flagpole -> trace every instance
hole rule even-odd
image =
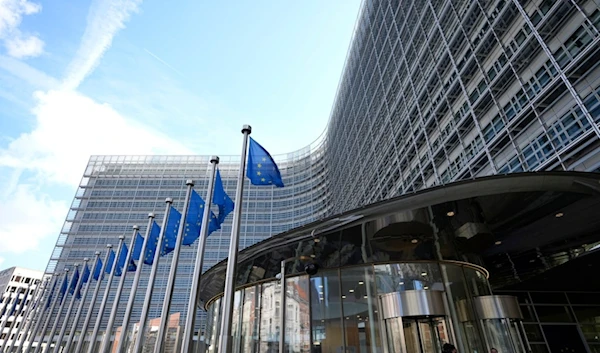
[[[38,310],[37,315],[34,316],[36,321],[36,323],[30,335],[29,336],[30,340],[28,345],[23,351],[23,353],[29,353],[32,347],[33,341],[34,341],[42,323],[43,319],[46,315],[47,310],[49,304],[45,304],[43,292],[40,300],[42,306],[41,310]],[[48,281],[48,285],[50,281],[51,283],[54,277],[53,284],[47,288],[49,289],[48,293],[49,296],[52,295],[55,286],[59,279],[57,274],[52,274],[50,279]]]
[[[193,180],[190,179],[186,181],[187,188],[181,219],[178,230],[175,247],[173,254],[172,261],[162,308],[159,330],[154,348],[154,353],[161,353],[165,337],[169,318],[169,313],[171,305],[171,299],[173,294],[176,275],[177,271],[180,252],[183,240],[187,215],[189,208],[189,204],[194,184]]]
[[[18,304],[20,293],[21,295],[22,288],[18,288],[15,292],[15,297],[13,301],[9,311],[4,310],[6,315],[5,319],[0,326],[0,335],[6,327],[6,323],[7,323],[10,316],[15,316],[15,318],[10,325],[9,330],[3,342],[0,346],[0,351],[3,351],[7,344],[12,329],[17,317],[16,313],[13,312]],[[10,293],[9,298],[10,300]]]
[[[200,279],[202,273],[204,249],[209,228],[210,205],[212,201],[214,190],[214,182],[216,171],[216,167],[219,162],[219,157],[213,155],[210,160],[211,166],[211,173],[208,186],[207,197],[204,209],[198,247],[196,255],[196,259],[191,288],[185,325],[184,329],[183,340],[181,348],[181,353],[193,353],[193,345],[191,344],[193,340],[195,326],[196,310],[198,298]],[[200,334],[198,334],[198,345],[200,342]]]
[[[58,322],[60,321],[62,313],[66,300],[67,294],[68,296],[68,291],[72,281],[74,280],[74,276],[76,271],[74,271],[70,281],[67,285],[67,288],[61,297],[61,301],[57,315],[55,318],[53,325],[50,332],[48,343],[43,349],[43,353],[47,353],[50,349],[56,330],[58,326]],[[74,263],[74,267],[76,268],[80,265]],[[65,269],[65,271],[69,271],[69,269]],[[62,326],[66,326],[64,322]]]
[[[38,301],[41,288],[44,287],[42,284],[43,279],[36,285],[36,288],[32,296],[30,303],[24,316],[23,315],[23,320],[25,320],[25,326],[22,331],[24,333],[19,341],[21,350],[23,350],[23,344],[26,340],[29,330],[33,321],[33,317],[30,319],[28,319],[32,313],[35,314],[35,309],[39,305]],[[12,345],[10,346],[8,352],[10,352],[14,346],[14,340]]]
[[[84,341],[91,318],[97,297],[100,289],[101,283],[104,277],[103,273],[109,257],[111,247],[112,249],[112,244],[106,244],[107,249],[102,266],[99,278],[97,280],[96,286],[90,303],[88,309],[80,335],[80,338],[78,342],[76,347],[75,352],[80,352]],[[93,278],[95,271],[89,275]],[[90,343],[91,345],[91,338]]]
[[[39,353],[41,346],[44,341],[46,331],[50,322],[50,319],[52,315],[58,299],[59,295],[55,295],[54,299],[46,319],[43,326],[42,330],[40,334],[41,335],[40,340],[37,345],[35,350],[34,353]],[[61,289],[64,284],[64,282],[68,280],[67,275],[68,277],[68,269],[65,269],[65,272],[63,280],[63,284],[61,284]],[[60,291],[60,287],[58,290]]]
[[[238,176],[234,212],[230,242],[225,284],[222,308],[222,318],[219,345],[219,353],[230,353],[232,348],[232,336],[231,338],[232,329],[233,309],[235,289],[235,283],[237,271],[237,260],[239,239],[243,192],[246,162],[248,139],[251,132],[251,125],[243,125],[242,132],[244,136],[239,172]]]
[[[99,352],[100,353],[107,351],[110,347],[110,341],[112,330],[116,317],[121,294],[128,270],[131,259],[131,257],[135,243],[137,233],[139,229],[139,226],[135,225],[133,227],[133,232],[128,251],[126,256],[124,268],[122,271],[121,276],[109,318],[108,322]],[[118,266],[120,251],[116,262]]]
[[[15,299],[10,301],[10,292],[8,295],[8,302],[4,306],[4,313],[6,317],[0,325],[0,335],[6,327],[6,323],[8,322],[8,318],[12,316],[12,311],[17,307],[17,303],[19,300],[19,296],[21,293],[21,288],[17,288],[15,291]],[[0,346],[0,352],[4,350],[4,347],[8,341],[10,334],[10,328],[6,337]],[[10,305],[10,309],[6,310],[6,307]],[[0,315],[0,318],[2,318],[2,315]]]
[[[105,289],[105,290],[99,311],[97,315],[89,346],[87,352],[90,353],[94,352],[94,347],[96,342],[96,338],[98,334],[106,305],[110,291],[110,289],[118,263],[118,258],[120,254],[125,238],[122,234],[119,238],[119,243],[118,247],[110,272]]]
[[[80,272],[76,283],[74,292],[73,292],[70,304],[65,315],[65,321],[63,324],[53,351],[53,353],[57,353],[60,351],[60,347],[65,334],[68,323],[69,318],[73,309],[77,294],[80,289],[82,282],[83,276]],[[82,269],[84,269],[88,262],[90,258],[84,258],[83,263]],[[75,266],[77,270],[77,265],[75,265]],[[74,278],[75,274],[74,272],[73,276]],[[69,290],[72,288],[69,286]]]
[[[153,223],[154,217],[155,217],[154,213],[148,213],[148,223],[143,243],[140,254],[140,259],[139,259],[134,279],[132,285],[127,305],[123,319],[121,327],[121,334],[116,351],[118,353],[123,352],[123,348],[127,337],[127,328],[129,324],[131,313],[133,307],[141,273],[144,259],[144,255],[146,250],[148,240],[151,230]]]
[[[86,287],[80,299],[80,303],[75,316],[63,352],[68,353],[75,335],[76,330],[78,322],[82,312],[83,307],[89,288],[91,285],[91,278],[95,272],[98,264],[98,259],[100,254],[99,250],[95,252],[94,265],[92,270],[89,274],[89,278],[88,278]],[[83,278],[83,273],[82,273],[80,278]],[[79,287],[79,291],[83,284],[83,283]],[[89,259],[85,258],[84,262]],[[77,292],[76,290],[75,295],[76,297]],[[84,268],[85,271],[85,265]]]
[[[144,335],[144,331],[149,312],[150,305],[151,303],[152,293],[158,267],[159,259],[161,255],[163,240],[166,229],[167,222],[170,212],[170,207],[173,201],[170,197],[165,200],[166,206],[163,221],[158,241],[154,254],[153,263],[149,278],[140,320],[133,353],[142,353]]]

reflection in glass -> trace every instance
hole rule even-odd
[[[317,353],[328,352],[377,353],[382,351],[409,353],[439,353],[444,343],[458,343],[450,334],[450,316],[410,316],[389,318],[383,322],[379,296],[386,293],[412,290],[428,293],[450,289],[450,302],[468,304],[461,309],[460,329],[466,338],[462,338],[466,352],[485,353],[482,333],[486,331],[486,337],[502,336],[489,343],[503,352],[524,352],[521,348],[526,341],[525,334],[521,337],[515,322],[508,320],[489,321],[489,326],[474,319],[472,296],[489,294],[489,287],[484,274],[473,269],[450,263],[424,262],[408,263],[373,265],[323,270],[312,276],[304,275],[287,277],[286,286],[286,307],[280,307],[281,291],[279,281],[264,282],[240,289],[235,293],[232,331],[234,351],[248,353],[279,353],[279,342],[281,335],[281,310],[286,309],[285,342],[285,353]],[[209,353],[216,353],[221,320],[220,299],[212,302],[208,309],[208,324],[205,335]],[[448,278],[448,284],[444,284],[443,278]]]
[[[310,278],[311,306],[311,319],[312,339],[315,352],[337,352],[338,348],[343,346],[343,339],[340,285],[339,280],[339,273],[336,269],[335,270],[321,271],[316,275]]]
[[[392,352],[404,352],[404,348],[402,338],[404,336],[403,329],[403,324],[401,318],[390,318],[392,319],[385,320],[386,324],[387,337],[389,350]],[[415,351],[413,345],[414,340],[411,340],[411,337],[406,338],[407,344],[409,351]],[[410,340],[411,346],[408,346]]]
[[[241,319],[242,321],[241,309],[242,297],[245,291],[236,291],[234,295],[233,313],[232,318],[233,318],[232,323],[232,338],[233,336],[232,342],[233,350],[238,352],[240,348],[241,334]]]
[[[487,320],[484,320],[483,325],[487,335],[488,343],[500,352],[506,352],[525,353],[526,349],[523,341],[523,337],[519,334],[518,323],[510,319],[491,319]]]
[[[466,281],[469,291],[472,296],[479,296],[490,295],[491,291],[486,276],[480,272],[470,268],[463,268]]]
[[[260,352],[274,353],[279,351],[280,317],[280,286],[278,282],[262,283],[260,317],[260,330],[259,334],[260,340]]]
[[[381,351],[381,343],[379,337],[379,329],[377,313],[378,312],[376,290],[372,267],[356,267],[356,268],[341,269],[341,298],[345,329],[345,337],[346,347],[352,351],[358,353],[363,353],[368,352],[373,353]]]
[[[221,299],[216,299],[211,305],[208,311],[206,333],[205,337],[206,337],[207,352],[212,353],[217,351],[218,339],[218,334],[220,327],[219,325],[221,320],[220,315]]]
[[[260,287],[258,284],[257,286],[249,287],[244,290],[244,299],[242,305],[241,343],[239,352],[248,353],[254,353],[259,351],[258,346],[258,332],[260,316],[260,312],[259,293]]]
[[[286,280],[286,320],[285,331],[286,347],[285,352],[292,353],[310,353],[310,318],[309,295],[309,289],[308,276],[298,276]]]
[[[439,290],[443,292],[444,288],[438,264],[436,263],[404,263],[402,264],[396,264],[378,265],[374,266],[377,283],[377,290],[379,294],[409,290]]]

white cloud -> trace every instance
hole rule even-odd
[[[2,253],[16,253],[21,254],[29,250],[36,248],[42,238],[50,234],[57,235],[65,216],[65,212],[68,208],[68,203],[61,201],[54,201],[39,191],[39,185],[29,184],[21,184],[11,192],[7,199],[0,204],[0,239]]]
[[[19,60],[6,56],[0,55],[0,68],[4,69],[8,73],[22,80],[37,89],[48,90],[58,86],[59,82],[58,80],[34,68]]]
[[[77,91],[77,87],[96,67],[115,36],[139,5],[140,0],[96,0],[88,13],[87,25],[76,55],[71,62],[62,83],[16,60],[0,56],[0,67],[29,82],[38,90],[34,95],[35,105],[31,111],[35,118],[35,124],[31,131],[12,139],[4,149],[0,149],[0,167],[9,172],[10,180],[0,186],[1,203],[0,214],[0,244],[4,244],[0,251],[6,259],[6,254],[19,253],[37,247],[41,240],[55,237],[58,233],[69,207],[70,194],[53,199],[46,191],[58,186],[76,188],[91,154],[191,154],[192,152],[177,141],[177,136],[168,136],[116,111],[112,106],[97,101]],[[0,0],[0,27],[10,25],[14,32],[21,20],[21,15],[38,12],[42,9],[26,0]],[[16,56],[34,52],[35,45],[31,44],[27,52],[23,43],[9,55]],[[6,2],[22,4],[20,12],[6,11]],[[33,176],[37,182],[32,182],[24,176]],[[18,12],[18,18],[8,16]]]
[[[5,41],[5,45],[7,49],[8,54],[13,57],[21,59],[22,58],[40,56],[43,52],[44,46],[44,42],[36,36],[30,35],[22,36],[10,38]]]
[[[19,28],[24,15],[31,15],[40,12],[42,8],[41,5],[24,0],[0,0],[0,38],[3,42],[9,55],[18,58],[23,58],[37,56],[43,53],[44,42],[35,35],[22,33]]]
[[[104,53],[111,45],[113,39],[117,32],[125,27],[125,23],[129,18],[132,13],[137,11],[141,0],[98,0],[93,3],[88,14],[88,19],[86,29],[75,57],[70,63],[64,83],[67,89],[72,89],[78,87],[85,77],[95,69]]]
[[[41,240],[55,237],[58,233],[69,207],[68,199],[71,195],[66,196],[62,199],[53,199],[44,192],[56,185],[70,186],[74,189],[79,181],[90,155],[97,154],[192,154],[185,147],[170,137],[141,125],[121,115],[107,104],[101,104],[75,91],[56,90],[43,93],[36,93],[37,106],[33,111],[37,120],[37,124],[33,131],[21,135],[10,143],[6,149],[0,151],[0,166],[14,170],[4,182],[0,191],[2,199],[0,203],[0,254],[21,253],[27,250],[36,249]],[[34,176],[36,183],[23,179],[25,172]]]
[[[109,105],[97,103],[92,99],[72,90],[53,90],[45,93],[36,92],[37,105],[33,112],[37,119],[37,125],[33,131],[23,134],[9,144],[8,148],[0,151],[0,165],[33,172],[44,181],[68,185],[76,185],[80,178],[90,155],[99,154],[176,154],[192,153],[172,137],[166,136],[121,115]]]

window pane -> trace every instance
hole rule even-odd
[[[567,307],[565,306],[544,306],[536,305],[535,309],[541,322],[572,322],[573,319]]]
[[[338,273],[337,269],[328,271],[320,271],[317,276],[311,277],[310,281],[311,301],[311,322],[313,346],[321,347],[322,352],[336,351],[339,347],[343,345],[342,339],[343,335],[342,331],[340,286]]]
[[[566,304],[567,300],[564,293],[558,293],[538,292],[532,292],[530,293],[533,303],[554,304]]]
[[[377,308],[377,299],[375,283],[373,272],[373,267],[369,267],[347,269],[341,271],[342,285],[342,298],[344,322],[347,351],[359,353],[375,353],[384,351],[380,339]]]
[[[309,289],[308,276],[297,276],[286,281],[286,324],[285,328],[286,336],[286,347],[285,352],[310,353],[310,319],[309,296]]]

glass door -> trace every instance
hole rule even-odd
[[[443,343],[448,342],[448,336],[446,322],[443,317],[418,318],[405,317],[403,318],[393,318],[385,320],[388,343],[389,353],[440,353]]]
[[[494,348],[499,352],[504,352],[524,353],[527,351],[526,346],[526,338],[521,331],[518,320],[504,318],[502,319],[492,319],[482,320],[484,330],[485,330],[489,345]]]
[[[402,318],[396,316],[396,318],[385,319],[386,326],[386,330],[387,338],[389,353],[408,353],[404,347],[404,336]],[[413,352],[412,350],[408,352]]]

